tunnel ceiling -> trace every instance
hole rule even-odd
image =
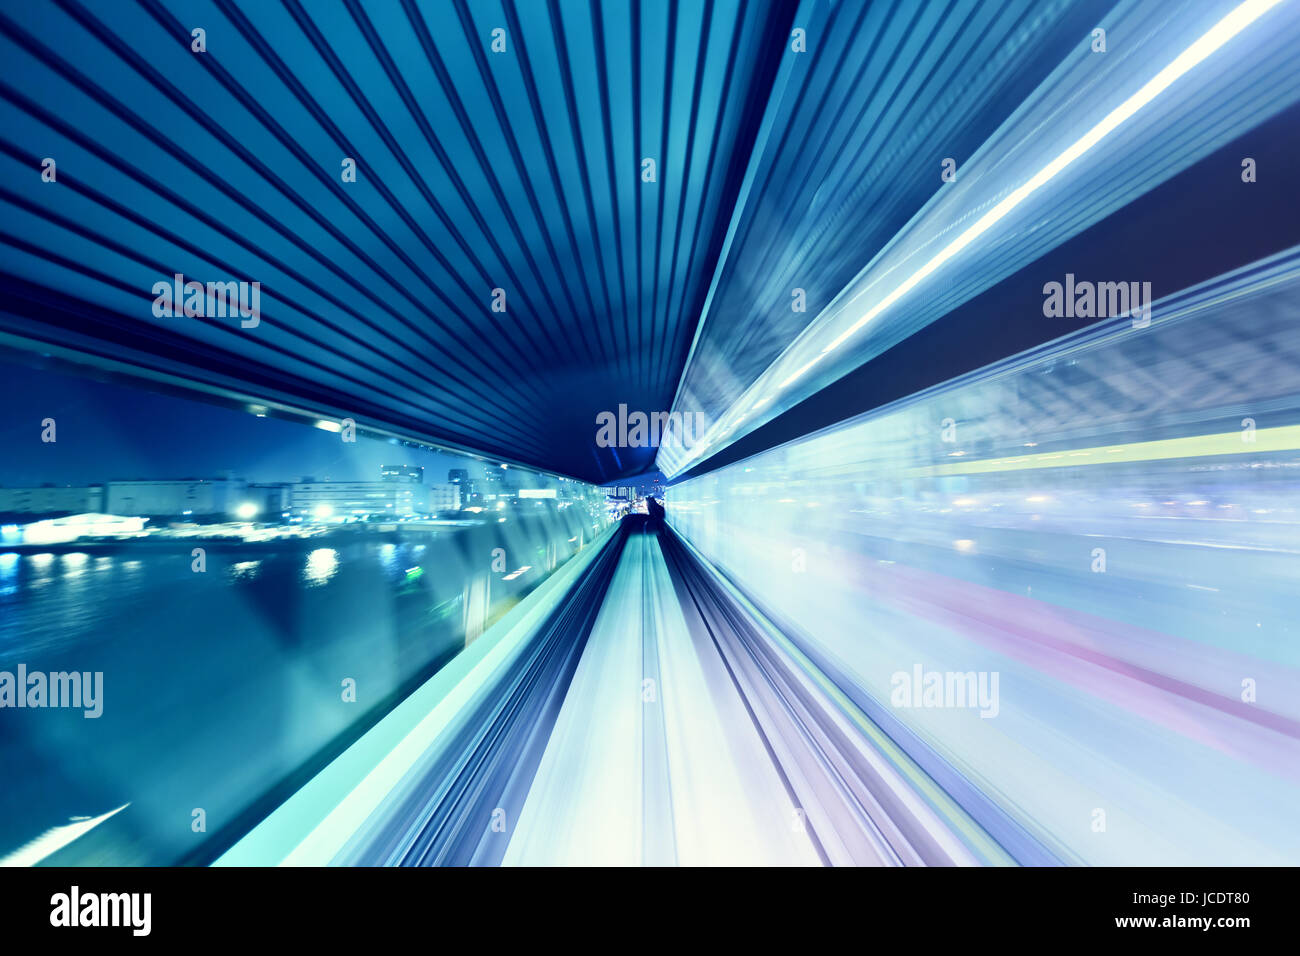
[[[25,336],[247,389],[254,395],[291,396],[318,407],[597,481],[644,469],[653,451],[596,448],[594,418],[601,410],[669,408],[707,291],[793,10],[766,2],[699,4],[245,2],[8,5],[0,18],[0,53],[7,61],[2,108],[4,325]],[[153,284],[179,273],[188,281],[260,281],[260,323],[248,329],[238,317],[155,317]],[[46,157],[55,159],[55,182],[41,181]],[[345,181],[345,160],[355,161],[355,182]]]
[[[803,5],[783,3],[382,2],[124,2],[105,5],[59,0],[0,12],[0,53],[8,62],[0,96],[3,328],[28,339],[426,437],[600,482],[645,470],[655,450],[597,448],[594,422],[599,411],[671,409],[698,330],[714,360],[691,364],[691,389],[726,395],[751,379],[932,193],[936,180],[925,139],[942,133],[958,156],[973,149],[1037,83],[1102,6],[1074,3]],[[156,315],[158,290],[179,275],[196,282],[260,282],[258,324],[234,315]],[[806,287],[814,300],[806,316],[791,312],[788,287]],[[1014,81],[1003,67],[1009,52],[1022,57]],[[807,22],[804,56],[791,30]]]

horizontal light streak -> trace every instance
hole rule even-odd
[[[1044,453],[1006,458],[979,459],[950,464],[932,465],[907,469],[902,473],[908,477],[924,477],[972,474],[1087,465],[1140,462],[1211,456],[1284,452],[1300,450],[1300,426],[1283,426],[1256,430],[1254,442],[1245,442],[1241,431],[1077,449],[1066,452]]]

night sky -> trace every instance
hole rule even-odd
[[[319,480],[378,480],[381,464],[423,465],[426,483],[446,481],[449,468],[465,467],[474,475],[482,473],[483,463],[459,460],[455,455],[429,452],[358,436],[355,443],[343,443],[340,435],[298,423],[255,415],[165,394],[17,363],[10,356],[0,360],[0,449],[0,485],[19,487],[48,483],[80,485],[130,479],[216,478],[228,473],[255,482],[294,481],[308,475]],[[48,416],[57,422],[57,442],[41,442],[41,421]]]

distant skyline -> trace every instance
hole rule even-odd
[[[445,482],[450,468],[467,468],[473,478],[482,475],[486,464],[448,452],[433,452],[358,435],[355,443],[343,443],[339,434],[273,417],[264,417],[176,396],[0,360],[0,397],[5,413],[0,419],[0,486],[91,485],[114,480],[236,477],[257,483],[311,479],[345,481],[378,480],[383,464],[423,466],[426,482]],[[56,442],[42,442],[42,420],[55,419]]]

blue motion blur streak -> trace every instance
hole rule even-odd
[[[1121,4],[1105,20],[1112,34],[1133,38],[1121,48],[1098,56],[1082,39],[1048,79],[961,165],[954,181],[938,184],[929,201],[891,238],[875,249],[858,274],[842,288],[817,287],[831,280],[810,263],[788,261],[768,269],[784,283],[751,312],[707,311],[675,402],[678,410],[703,410],[714,424],[705,440],[688,449],[664,448],[656,463],[670,477],[685,471],[1124,206],[1300,98],[1300,4],[1268,0]],[[790,288],[805,288],[812,322],[790,310]],[[835,188],[821,182],[819,192],[849,195],[850,181]],[[771,356],[766,366],[754,366],[754,355]]]
[[[1111,320],[1030,353],[679,485],[668,492],[669,522],[789,634],[813,670],[825,673],[1005,846],[1025,838],[1062,862],[1097,864],[1296,864],[1300,853],[1293,812],[1300,798],[1300,667],[1296,618],[1300,552],[1300,249],[1157,303],[1149,328]],[[994,713],[910,695],[914,673],[999,675]]]

